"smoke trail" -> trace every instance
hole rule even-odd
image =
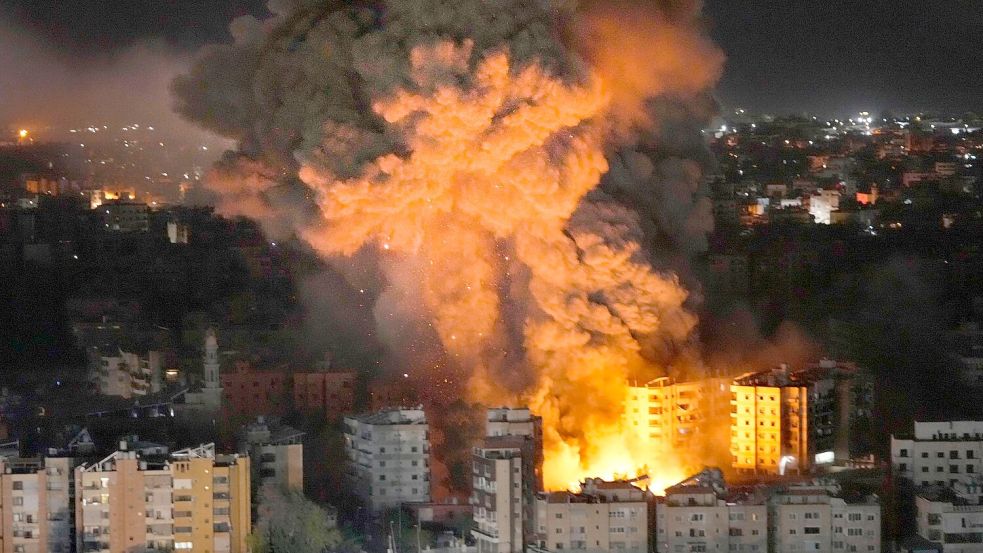
[[[699,162],[682,159],[697,150],[692,132],[677,140],[661,131],[681,114],[706,113],[707,91],[719,76],[723,56],[701,32],[698,5],[684,2],[580,9],[564,1],[413,0],[369,5],[310,0],[271,4],[270,20],[240,19],[233,23],[234,44],[207,48],[191,72],[173,83],[180,113],[239,142],[239,151],[229,155],[208,182],[224,199],[220,210],[258,218],[271,233],[296,232],[338,267],[352,256],[371,257],[387,283],[379,298],[393,309],[376,309],[380,330],[402,322],[429,321],[420,343],[435,340],[451,371],[419,366],[411,354],[401,360],[406,366],[463,384],[460,393],[476,400],[529,404],[545,418],[548,486],[561,487],[583,476],[634,472],[650,461],[652,452],[634,452],[621,418],[628,378],[662,375],[690,353],[695,319],[687,307],[688,294],[671,270],[675,262],[653,263],[652,255],[684,258],[704,246],[708,210],[699,196]],[[304,190],[283,201],[282,187]],[[614,460],[611,451],[628,452]]]

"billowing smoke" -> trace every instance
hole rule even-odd
[[[630,474],[651,461],[651,452],[635,451],[622,417],[628,379],[697,371],[690,295],[678,277],[690,255],[702,249],[713,219],[700,192],[702,149],[698,130],[714,107],[707,92],[719,78],[723,57],[702,32],[698,4],[676,0],[579,6],[565,0],[409,0],[371,3],[304,0],[270,2],[271,19],[239,18],[231,25],[235,43],[207,48],[190,72],[173,83],[179,112],[240,144],[213,172],[209,185],[223,197],[220,212],[258,218],[270,234],[301,236],[361,291],[367,263],[383,286],[373,291],[378,338],[398,352],[401,368],[456,387],[459,396],[488,403],[527,404],[544,417],[548,486],[557,488],[588,475]]]

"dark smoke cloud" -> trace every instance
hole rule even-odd
[[[708,92],[720,75],[724,56],[703,32],[699,1],[574,3],[566,0],[404,0],[369,4],[314,0],[280,0],[270,3],[271,19],[239,18],[230,27],[233,43],[207,47],[189,71],[172,82],[178,111],[187,118],[238,143],[206,181],[221,196],[220,213],[253,216],[273,235],[294,234],[309,243],[349,283],[342,296],[366,289],[375,324],[373,339],[383,343],[401,372],[423,373],[423,383],[454,386],[445,402],[457,397],[505,403],[525,402],[543,416],[553,488],[585,474],[601,475],[642,466],[604,456],[627,446],[621,413],[629,375],[646,379],[685,365],[687,374],[700,374],[690,293],[679,283],[690,257],[704,249],[712,221],[701,178],[707,159],[698,133],[714,109]],[[357,278],[364,270],[379,277],[375,285],[362,286]],[[338,293],[340,283],[328,278],[324,284],[326,294]],[[342,321],[351,310],[327,307]]]
[[[171,111],[172,101],[168,93],[168,84],[173,77],[187,68],[191,56],[170,49],[160,42],[142,42],[114,51],[109,56],[69,57],[59,52],[41,35],[26,30],[24,26],[0,19],[0,123],[36,128],[73,126],[100,123],[126,125],[134,123],[155,125],[165,138],[183,140],[190,144],[216,143],[213,135],[185,122]]]

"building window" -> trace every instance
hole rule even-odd
[[[900,457],[904,458],[908,457],[908,450],[903,448],[901,450],[900,448],[899,455]]]
[[[821,532],[820,531],[819,527],[805,527],[804,530],[804,534],[818,534]]]

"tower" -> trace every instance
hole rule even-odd
[[[217,337],[214,328],[209,328],[206,332],[204,344],[203,367],[204,384],[201,393],[201,401],[207,411],[216,412],[221,408],[222,398],[222,388],[220,378],[220,365],[218,351]]]
[[[218,356],[218,347],[216,333],[214,328],[210,328],[206,331],[203,362],[204,388],[220,388],[219,374],[220,366]]]

